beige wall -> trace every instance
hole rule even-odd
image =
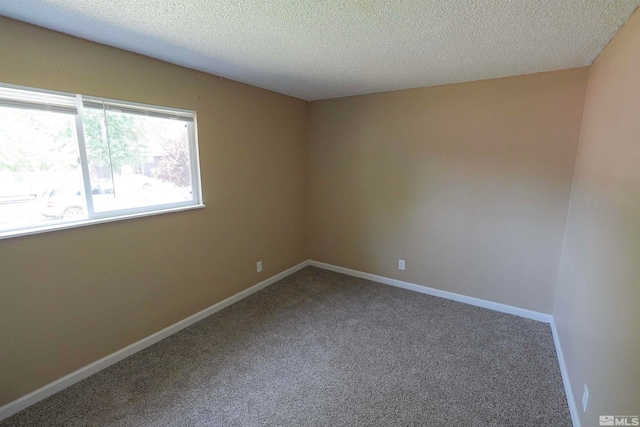
[[[0,17],[0,82],[197,110],[205,209],[118,222],[44,234],[0,240],[0,406],[81,367],[307,259],[307,102],[49,31]],[[264,260],[264,272],[256,275],[255,262]]]
[[[552,309],[581,119],[588,70],[583,68],[564,71],[313,102],[310,108],[310,185],[310,259],[480,298],[547,313]],[[406,259],[406,271],[397,270],[398,259]]]
[[[580,141],[554,314],[576,401],[584,426],[598,426],[598,415],[638,415],[640,409],[640,10],[636,12],[600,55],[590,69]],[[585,383],[589,389],[588,413],[583,413],[580,404]]]

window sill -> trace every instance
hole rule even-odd
[[[201,209],[207,207],[203,204],[191,205],[152,211],[129,214],[96,219],[84,219],[73,222],[67,222],[30,228],[0,232],[0,240],[16,237],[50,232],[55,231],[82,227],[105,223],[158,215],[189,210]]]

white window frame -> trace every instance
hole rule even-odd
[[[26,227],[0,231],[1,239],[110,222],[181,211],[204,208],[202,193],[197,128],[197,115],[195,111],[96,97],[0,83],[0,106],[16,108],[24,108],[73,114],[75,118],[77,143],[80,160],[80,166],[84,189],[84,195],[87,211],[87,218],[68,220],[60,220]],[[191,177],[191,188],[193,200],[187,201],[101,212],[94,211],[89,170],[89,165],[85,142],[82,112],[85,104],[96,105],[104,105],[111,110],[185,121],[188,131]],[[27,100],[11,99],[11,95],[6,94],[12,90],[27,91],[34,95]],[[3,97],[2,89],[8,89]]]

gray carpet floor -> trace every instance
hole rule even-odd
[[[1,427],[12,426],[570,426],[571,422],[550,329],[546,324],[314,268],[308,267],[259,292],[1,422]]]

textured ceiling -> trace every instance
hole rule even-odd
[[[547,71],[589,65],[639,4],[639,0],[1,0],[0,14],[62,32],[301,98],[311,100]]]

